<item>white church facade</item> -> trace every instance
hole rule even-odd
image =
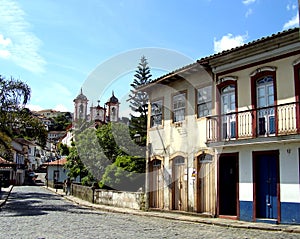
[[[97,106],[91,105],[88,111],[88,104],[89,100],[83,93],[81,88],[80,94],[73,100],[74,104],[73,127],[76,128],[78,124],[87,122],[88,123],[94,123],[94,127],[98,127],[109,122],[119,122],[119,109],[120,103],[118,99],[112,91],[112,96],[108,100],[102,107],[99,100]]]

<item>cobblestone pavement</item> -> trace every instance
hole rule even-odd
[[[45,238],[49,239],[62,238],[167,238],[219,238],[223,239],[228,238],[248,239],[252,238],[269,239],[280,238],[289,239],[300,238],[300,233],[292,233],[235,228],[229,228],[198,223],[185,222],[154,217],[150,217],[100,211],[75,205],[62,197],[42,187],[34,186],[25,186],[17,187],[15,186],[12,191],[8,200],[5,205],[1,208],[0,217],[0,238],[28,238],[32,239]]]

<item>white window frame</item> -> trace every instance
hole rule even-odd
[[[161,126],[163,121],[163,100],[157,100],[151,103],[151,127],[154,127]]]
[[[173,95],[173,115],[173,121],[174,123],[179,122],[181,122],[185,120],[186,102],[186,94],[187,93],[183,92],[175,95]]]
[[[212,109],[212,86],[210,85],[208,86],[207,86],[200,88],[197,89],[197,116],[198,118],[205,117],[209,115],[211,115]],[[201,110],[199,109],[202,108]]]

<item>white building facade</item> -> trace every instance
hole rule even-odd
[[[300,95],[300,52],[299,29],[296,28],[273,35],[224,52],[200,59],[195,63],[177,70],[159,78],[140,89],[149,92],[147,172],[147,180],[146,185],[149,207],[167,210],[192,211],[236,220],[259,221],[275,223],[300,224],[300,109],[299,99]]]

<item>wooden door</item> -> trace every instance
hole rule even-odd
[[[152,161],[150,167],[150,207],[153,208],[163,208],[163,195],[164,191],[163,190],[164,186],[163,177],[163,173],[162,169],[161,160],[156,159]]]
[[[207,154],[203,154],[197,157],[197,175],[196,173],[197,179],[197,212],[204,213],[215,214],[215,169],[212,158],[213,159],[212,155]]]
[[[175,210],[186,211],[187,209],[187,175],[187,171],[185,163],[185,159],[183,157],[179,156],[174,158],[173,161],[172,180],[173,178],[172,199],[172,209]]]

